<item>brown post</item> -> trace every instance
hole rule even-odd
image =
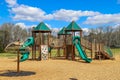
[[[47,40],[48,38],[47,42],[48,48],[49,46],[49,36],[50,36],[48,32]]]
[[[34,48],[35,52],[34,50],[34,58],[36,61],[36,44],[35,42]]]
[[[20,70],[20,59],[19,56],[20,58],[19,54],[20,54],[19,48],[18,46],[17,53],[17,72],[21,71]],[[20,45],[20,41],[18,39],[19,43],[19,47]]]
[[[38,50],[39,54],[38,60],[41,60],[41,32],[39,32],[39,52]]]
[[[36,59],[36,55],[35,57],[36,53],[36,42],[34,40],[34,43],[32,47],[32,60]],[[32,36],[35,40],[36,33],[32,31]]]
[[[100,43],[99,44],[99,49],[98,53],[99,57],[99,60],[101,60],[101,54]]]
[[[73,44],[71,42],[72,46],[72,60],[75,60],[75,50],[73,49],[75,49]],[[75,36],[75,32],[72,31],[72,36]],[[71,41],[72,41],[72,40],[71,39]]]
[[[32,47],[32,61],[33,59],[33,55],[34,51],[33,53],[34,48],[34,44]],[[32,30],[32,37],[34,37],[33,32]]]
[[[82,38],[81,40],[82,36],[82,30],[80,30],[80,43],[82,42]]]
[[[20,55],[19,57],[20,52],[18,48],[17,55],[17,72],[19,72],[20,68],[19,69],[20,63],[20,58],[19,60]]]
[[[50,59],[51,57],[51,50],[50,52]],[[49,39],[51,35],[51,31],[50,34]]]
[[[57,50],[58,49],[57,51],[58,55],[56,56],[60,57],[60,48],[58,46]]]
[[[91,41],[91,59],[93,59],[93,45]]]
[[[63,49],[63,56],[65,56],[65,46],[66,48],[65,39],[65,35],[63,35],[64,40]]]
[[[49,32],[48,35],[48,49],[50,47],[50,43],[49,43],[51,32]],[[51,59],[51,52],[49,52],[49,56]]]
[[[67,35],[66,34],[65,37],[64,41],[65,43],[65,55],[66,59],[68,59],[67,52],[67,48],[66,39]],[[66,31],[65,31],[65,34],[68,32]]]

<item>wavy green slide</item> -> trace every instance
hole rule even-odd
[[[93,60],[89,58],[88,58],[84,51],[83,51],[82,47],[80,43],[80,37],[79,36],[75,36],[74,38],[73,36],[73,43],[78,51],[79,52],[79,56],[88,63],[89,63]],[[77,40],[79,41],[76,41]]]
[[[107,53],[110,57],[113,57],[113,54],[110,48],[106,46],[104,46],[105,53],[106,51]]]
[[[26,49],[28,46],[32,46],[34,43],[34,38],[33,37],[29,37],[20,48],[21,49],[19,49],[22,56],[21,57],[20,62],[22,62],[28,59],[29,57],[30,52],[28,51],[26,51]]]

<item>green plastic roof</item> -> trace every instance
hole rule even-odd
[[[58,35],[65,35],[66,33],[65,34],[66,27],[63,27],[58,33]],[[67,34],[70,34],[68,31]]]
[[[66,28],[66,30],[73,31],[77,31],[82,30],[79,26],[75,21],[72,21]]]
[[[64,27],[57,33],[60,35],[65,34],[65,27]]]
[[[42,22],[34,28],[34,30],[45,31],[50,31],[50,29],[43,23],[45,22]]]

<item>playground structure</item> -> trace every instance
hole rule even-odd
[[[30,46],[32,47],[32,60],[46,60],[51,57],[52,52],[50,51],[53,49],[57,49],[57,56],[61,56],[60,52],[61,48],[63,50],[63,54],[62,56],[66,59],[68,59],[75,60],[76,56],[76,54],[78,54],[80,58],[84,60],[85,62],[90,63],[92,61],[93,57],[96,59],[113,59],[113,57],[112,53],[108,47],[103,47],[105,46],[101,43],[93,42],[89,42],[89,41],[82,38],[82,29],[77,25],[75,21],[72,21],[67,27],[63,27],[58,33],[58,38],[54,39],[52,39],[51,30],[42,22],[37,26],[33,28],[32,33],[32,37],[29,37],[23,44],[20,48],[20,52],[22,55],[20,62],[27,60],[29,57],[30,51],[26,48]]]
[[[84,50],[83,49],[81,44],[82,30],[76,23],[77,22],[72,21],[66,28],[65,32],[67,33],[67,32],[71,33],[71,37],[69,40],[68,36],[65,36],[65,40],[66,50],[66,59],[68,59],[71,54],[71,59],[74,60],[75,60],[75,54],[76,52],[75,47],[77,49],[79,56],[80,58],[81,56],[81,60],[82,59],[89,63],[93,60],[89,58],[88,58]],[[67,42],[70,41],[69,43]]]
[[[114,59],[113,56],[112,52],[109,47],[106,46],[102,43],[95,43],[95,59],[100,59],[98,60],[105,59]]]
[[[48,49],[50,45],[49,46],[49,41],[51,33],[51,31],[42,21],[39,25],[34,28],[33,27],[32,34],[33,38],[35,39],[34,42],[33,46],[32,47],[32,59],[34,59],[35,60],[37,56],[36,55],[37,52],[36,51],[38,48],[38,54],[39,52],[38,59],[38,60],[42,60],[44,58],[42,57],[47,58],[48,58]],[[45,46],[47,47],[42,47]],[[46,38],[48,39],[45,39]]]

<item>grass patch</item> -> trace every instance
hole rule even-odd
[[[14,58],[18,55],[17,54],[11,53],[0,53],[0,57],[3,57]]]
[[[120,48],[111,48],[111,52],[112,51],[114,55],[116,55],[120,54]]]
[[[17,57],[17,53],[0,53],[0,57],[15,58]],[[120,53],[120,48],[111,48],[111,50],[114,56],[115,55],[119,55]],[[52,49],[51,53],[51,57],[55,57],[58,56],[57,53],[57,49]],[[61,48],[60,53],[60,55],[63,56],[63,50]],[[39,56],[39,52],[37,50],[36,55],[37,58]],[[76,55],[79,56],[78,52],[76,50]],[[32,55],[32,53],[30,53],[30,58]],[[90,55],[90,54],[89,53],[89,55]]]

